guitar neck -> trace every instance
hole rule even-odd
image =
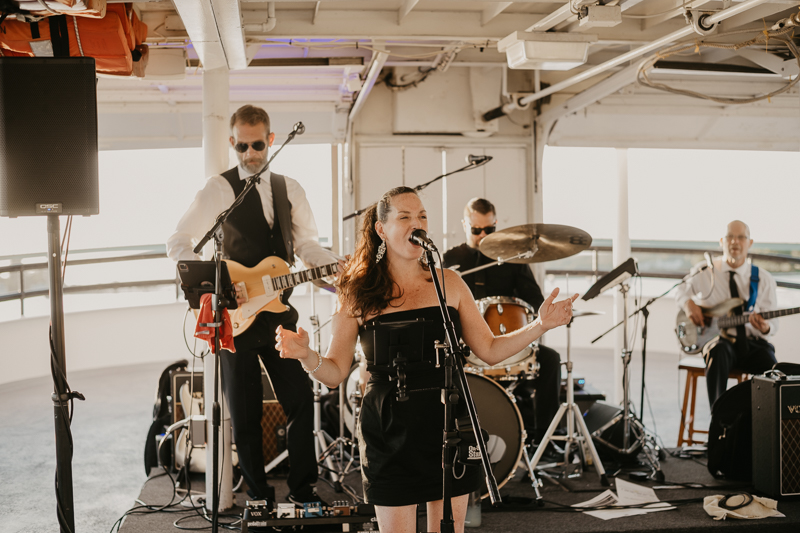
[[[721,318],[718,323],[719,327],[722,329],[739,326],[745,324],[749,321],[749,315],[752,313],[746,313],[741,315],[737,315]],[[800,313],[800,307],[795,308],[791,308],[779,310],[763,312],[759,313],[765,320]]]
[[[273,277],[272,280],[273,289],[278,291],[292,288],[298,285],[325,277],[333,275],[338,271],[338,263],[331,263],[333,264],[324,265],[299,272],[291,273],[280,276]]]

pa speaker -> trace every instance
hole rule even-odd
[[[800,376],[768,375],[754,376],[752,386],[752,445],[753,459],[752,463],[753,483],[756,490],[775,498],[800,495]]]
[[[1,57],[0,62],[0,216],[16,217],[54,214],[87,216],[99,213],[97,114],[95,62],[93,58],[51,58]]]
[[[629,423],[629,433],[628,446],[632,448],[626,454],[620,451],[624,444],[624,412],[619,406],[612,405],[602,401],[596,401],[585,414],[584,419],[598,453],[603,459],[625,464],[637,462],[637,456],[641,449],[641,443],[631,446],[637,440],[633,427]]]

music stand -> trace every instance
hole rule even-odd
[[[177,269],[181,282],[181,288],[187,301],[192,309],[199,309],[202,295],[208,293],[213,294],[215,290],[216,267],[214,261],[185,260],[177,262]],[[236,299],[235,286],[232,281],[226,264],[223,260],[221,267],[221,283],[223,290],[223,296],[227,301],[226,308],[235,310],[238,306]]]

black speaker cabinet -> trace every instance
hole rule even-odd
[[[775,498],[800,495],[800,376],[785,376],[781,379],[771,375],[753,377],[752,390],[753,463],[753,483],[756,490]]]
[[[0,216],[16,217],[54,214],[87,216],[99,214],[97,115],[95,62],[93,58],[52,58],[0,57]]]
[[[636,462],[638,454],[641,450],[641,443],[631,447],[636,436],[633,430],[629,425],[629,447],[633,448],[627,453],[620,453],[624,443],[624,427],[623,412],[621,407],[597,400],[589,409],[584,416],[584,420],[591,435],[594,445],[602,459],[626,464]]]

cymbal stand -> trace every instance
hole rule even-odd
[[[564,441],[564,461],[565,475],[568,475],[570,449],[574,446],[580,450],[583,460],[584,447],[588,447],[597,473],[603,486],[610,486],[601,461],[592,440],[591,435],[585,423],[582,412],[574,400],[574,384],[572,376],[573,364],[571,360],[571,326],[573,319],[567,325],[567,346],[566,350],[567,360],[565,364],[567,371],[567,393],[566,402],[561,404],[532,458],[529,457],[527,445],[525,449],[525,458],[532,475],[546,448],[547,444],[551,441]],[[568,433],[564,436],[553,435],[565,415]],[[541,499],[538,490],[536,490],[537,500]]]
[[[345,492],[356,502],[362,501],[362,497],[351,487],[344,484],[343,480],[350,471],[354,462],[355,452],[355,440],[344,437],[344,403],[346,399],[346,383],[341,383],[339,389],[339,435],[335,440],[321,428],[321,393],[322,384],[316,380],[312,380],[314,397],[314,424],[315,446],[319,466],[330,476],[330,484],[337,493]],[[318,289],[314,285],[310,285],[311,310],[312,314],[310,319],[313,329],[313,349],[319,353],[321,346],[321,329],[329,323],[331,319],[321,324],[316,311],[315,293]],[[350,447],[349,454],[345,450],[346,445]],[[324,481],[329,482],[323,476]]]
[[[465,275],[508,262],[517,259],[528,259],[533,257],[538,250],[538,245],[535,240],[532,249],[508,258],[502,258],[498,257],[496,261],[491,262],[465,271],[457,271],[462,278]]]

